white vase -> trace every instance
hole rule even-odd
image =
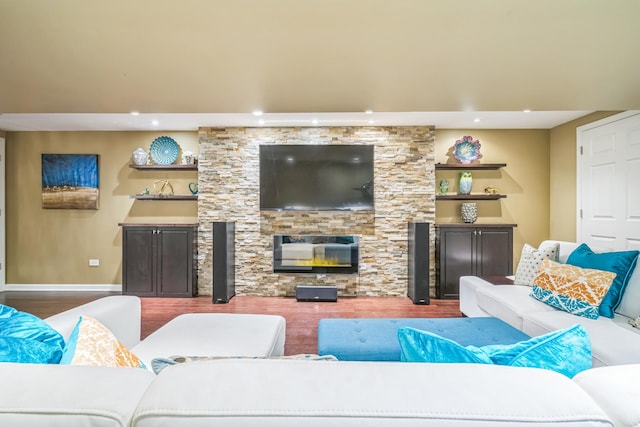
[[[462,203],[461,210],[461,216],[462,220],[466,223],[475,223],[478,217],[477,204],[475,203]]]
[[[142,148],[137,148],[133,153],[132,157],[133,159],[134,164],[139,165],[146,165],[148,161],[148,153]]]

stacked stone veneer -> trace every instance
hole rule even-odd
[[[235,265],[236,295],[294,296],[296,285],[336,285],[340,296],[373,295],[407,295],[407,221],[435,222],[434,127],[351,127],[289,128],[200,128],[199,133],[199,192],[198,211],[200,226],[198,247],[199,253],[198,291],[200,295],[212,295],[212,221],[233,221],[236,225]],[[259,211],[259,148],[260,144],[374,144],[374,193],[375,211]],[[273,273],[273,234],[325,234],[356,235],[360,237],[360,262],[358,274],[331,274],[320,276],[311,274]],[[433,246],[432,242],[430,251],[431,261],[431,287],[433,296]]]

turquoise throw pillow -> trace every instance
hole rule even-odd
[[[58,363],[62,355],[62,350],[64,346],[64,339],[62,335],[42,320],[31,314],[19,311],[9,306],[0,305],[0,362],[33,363]]]
[[[409,327],[400,327],[398,330],[398,338],[400,343],[401,355],[401,361],[408,362],[458,363],[475,363],[492,364],[491,359],[483,352],[472,346],[465,347],[453,341],[426,331],[419,330]]]
[[[556,371],[570,378],[583,371],[592,367],[592,354],[590,337],[582,325],[574,325],[573,327],[556,331],[511,345],[489,345],[481,348],[491,359],[495,364],[511,366],[530,367],[541,368]]]
[[[619,305],[628,282],[635,267],[640,252],[636,250],[630,251],[595,253],[585,244],[583,243],[570,254],[567,260],[567,263],[578,267],[602,270],[612,272],[617,274],[607,293],[601,302],[599,309],[600,315],[610,318],[614,318],[614,311]]]
[[[481,347],[469,346],[464,347],[450,340],[428,332],[406,327],[399,328],[398,335],[401,351],[401,360],[407,362],[456,363],[477,363],[524,367],[531,367],[552,370],[571,378],[576,374],[592,367],[591,341],[587,332],[581,325],[576,325],[570,328],[557,331],[511,345],[490,345]]]

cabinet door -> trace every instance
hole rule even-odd
[[[488,228],[477,227],[477,267],[474,275],[481,276],[500,276],[511,275],[513,272],[513,229],[508,227],[502,228],[486,227]]]
[[[181,297],[193,295],[193,257],[194,235],[192,228],[183,227],[160,227],[156,235],[158,248],[157,288],[158,292],[158,296],[170,296]]]
[[[155,256],[156,258],[154,243],[155,235],[153,227],[123,227],[123,294],[143,296],[156,296],[155,279],[156,274],[155,267]]]
[[[473,228],[463,227],[457,228],[445,228],[439,229],[438,267],[438,282],[437,286],[439,298],[458,298],[459,292],[459,280],[460,276],[475,274],[476,265],[475,246],[475,237]]]

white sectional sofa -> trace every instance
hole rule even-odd
[[[68,427],[255,426],[268,427],[307,426],[386,426],[527,426],[637,426],[640,422],[635,390],[640,380],[640,365],[608,367],[584,371],[572,380],[553,371],[492,365],[379,362],[337,362],[296,360],[280,358],[230,358],[192,362],[166,367],[157,375],[146,369],[63,365],[40,365],[0,363],[0,425],[4,427]],[[184,330],[180,325],[163,327],[140,343],[140,303],[136,297],[109,297],[46,319],[67,338],[79,315],[92,316],[110,328],[120,339],[143,357],[151,351],[160,357],[174,345],[176,355],[184,351],[184,337],[170,335]],[[205,342],[200,355],[226,355],[240,348],[249,351],[250,343],[235,344],[228,339],[213,351]],[[276,324],[260,330],[261,318],[250,325],[270,337],[257,341],[277,343],[284,330]],[[278,344],[267,346],[260,344],[252,352],[266,351],[263,356],[278,356],[283,348]],[[216,331],[201,330],[191,335],[197,343]],[[252,341],[253,334],[245,328],[244,335],[236,334],[238,341]],[[190,328],[200,319],[189,316]],[[247,325],[248,320],[240,315],[238,323]]]
[[[465,276],[460,278],[460,311],[468,317],[490,316],[499,318],[530,336],[538,336],[555,330],[567,328],[580,323],[589,333],[592,343],[593,367],[640,363],[640,330],[631,326],[628,321],[634,319],[640,314],[640,267],[636,267],[631,276],[619,307],[616,311],[614,319],[601,316],[594,320],[570,314],[552,307],[537,300],[530,296],[531,287],[521,285],[494,285],[479,277]],[[540,245],[541,248],[559,242],[559,260],[562,264],[579,244],[570,242],[546,241]],[[597,252],[607,250],[592,248]]]

